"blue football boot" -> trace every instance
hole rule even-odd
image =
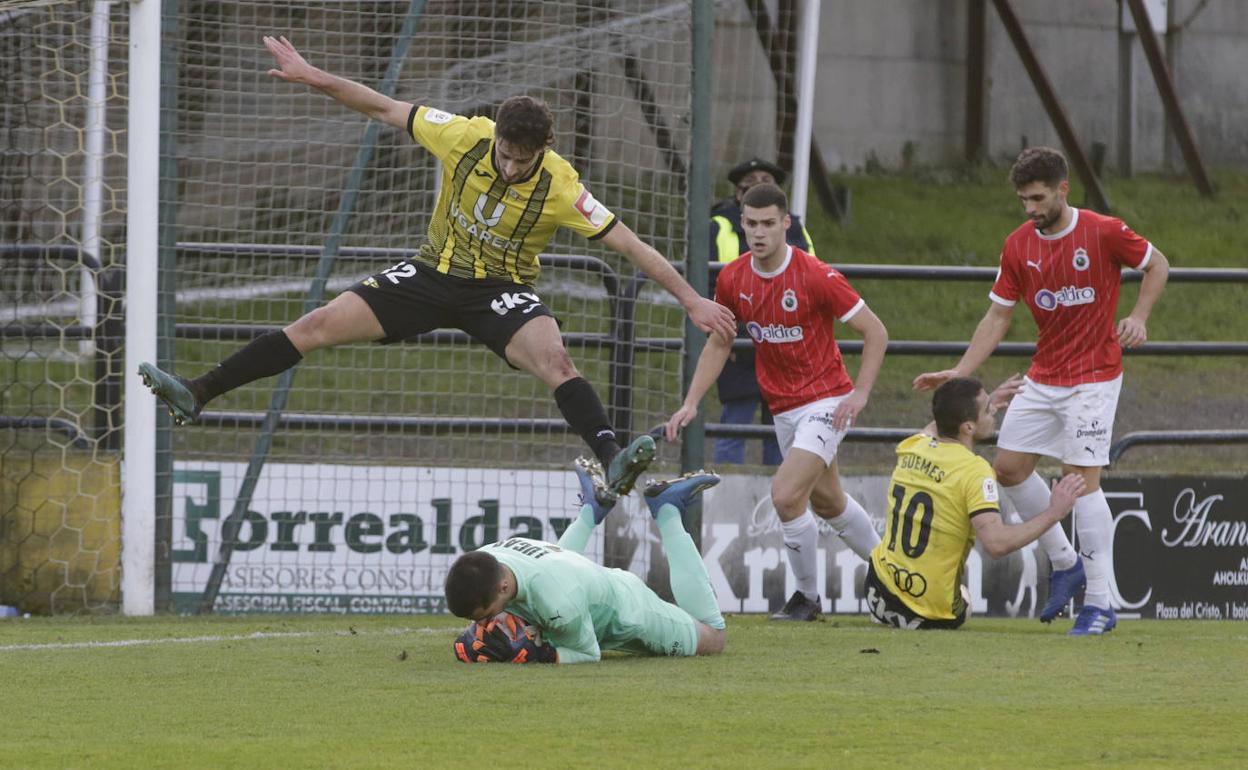
[[[1116,627],[1116,613],[1111,609],[1105,609],[1086,604],[1081,609],[1078,614],[1074,625],[1067,634],[1071,636],[1078,636],[1101,635],[1110,631]]]
[[[1078,556],[1075,565],[1065,570],[1052,570],[1049,580],[1049,591],[1047,600],[1039,616],[1040,622],[1049,623],[1064,611],[1071,600],[1075,598],[1078,592],[1086,588],[1086,577],[1082,558]]]
[[[683,517],[687,507],[701,492],[718,484],[721,479],[717,474],[702,470],[689,473],[674,479],[659,481],[653,481],[647,484],[644,490],[644,497],[653,516],[657,518],[660,508],[664,505],[671,505],[677,509]]]
[[[581,506],[589,505],[593,516],[595,525],[600,524],[612,510],[618,498],[611,495],[607,489],[601,465],[596,461],[579,456],[575,461],[574,468],[581,490],[579,495]],[[601,502],[604,498],[610,502]]]

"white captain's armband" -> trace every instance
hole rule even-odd
[[[999,492],[997,482],[991,478],[985,478],[982,483],[982,496],[984,501],[994,503],[999,502]]]
[[[454,116],[450,113],[434,108],[427,108],[423,115],[423,119],[427,122],[433,124],[444,124],[449,122]]]
[[[575,208],[592,227],[601,227],[606,221],[610,213],[606,208],[597,202],[588,189],[582,187],[581,192],[574,204]]]

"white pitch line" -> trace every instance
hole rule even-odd
[[[417,628],[401,628],[377,632],[363,631],[305,632],[256,632],[249,634],[228,636],[218,635],[192,637],[153,639],[133,639],[110,641],[98,641],[34,644],[0,645],[0,653],[22,651],[89,649],[133,647],[166,644],[185,644],[230,641],[242,641],[336,636],[341,637],[356,635],[396,635],[412,633],[443,633],[443,629]]]

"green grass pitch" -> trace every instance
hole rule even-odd
[[[958,632],[900,632],[872,626],[863,618],[837,618],[811,624],[778,624],[753,616],[729,617],[730,647],[722,657],[675,660],[610,656],[600,664],[569,667],[460,664],[449,649],[463,622],[443,617],[251,617],[245,618],[37,619],[0,621],[0,766],[29,768],[274,767],[733,767],[1045,767],[1106,765],[1124,767],[1242,767],[1248,748],[1243,716],[1248,712],[1248,625],[1239,622],[1125,621],[1105,638],[1066,638],[1067,620],[1051,628],[1032,621],[975,619]]]

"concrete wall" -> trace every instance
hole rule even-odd
[[[857,169],[873,156],[886,166],[900,166],[905,145],[913,142],[914,158],[921,162],[944,162],[963,155],[968,0],[824,0],[821,11],[815,132],[831,168]],[[1183,107],[1208,167],[1248,165],[1248,4],[1237,0],[1170,0],[1174,22],[1184,25],[1177,34],[1176,79]],[[1044,2],[1011,2],[1086,150],[1095,141],[1107,145],[1109,164],[1117,164],[1119,131],[1119,4],[1114,0],[1048,0]],[[727,156],[775,149],[774,121],[759,121],[760,105],[774,104],[769,78],[751,70],[766,64],[746,14],[721,6],[717,35],[717,120],[721,122],[715,145]],[[1013,156],[1024,141],[1057,145],[1059,140],[991,2],[987,11],[986,93],[988,152],[993,156]],[[1136,170],[1183,169],[1181,157],[1173,146],[1167,151],[1164,111],[1145,58],[1137,40],[1132,60],[1137,98],[1132,160]]]
[[[867,4],[848,0],[822,3],[816,96],[815,131],[830,167],[858,167],[873,153],[887,166],[899,165],[905,143],[914,142],[922,159],[943,160],[957,149],[961,141],[965,45],[965,2],[961,0],[881,0]]]

